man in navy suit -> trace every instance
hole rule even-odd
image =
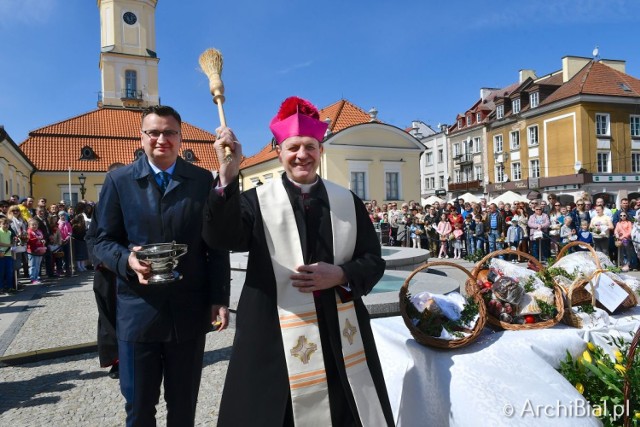
[[[106,174],[96,217],[98,221],[94,246],[95,256],[117,275],[117,313],[116,325],[120,366],[120,389],[126,401],[127,426],[155,426],[155,408],[159,400],[160,386],[164,379],[164,397],[167,404],[167,426],[193,426],[200,382],[206,334],[218,318],[221,322],[218,331],[227,328],[230,273],[228,252],[209,249],[202,238],[203,209],[213,180],[211,173],[179,158],[181,143],[181,117],[172,107],[156,106],[144,110],[142,117],[141,139],[145,154],[131,164]],[[187,254],[180,258],[177,270],[184,278],[168,284],[149,284],[150,268],[136,258],[135,251],[143,244],[173,242],[189,245]]]

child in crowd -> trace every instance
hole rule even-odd
[[[411,243],[412,241],[412,248],[421,248],[421,238],[422,230],[420,226],[413,218],[409,218],[407,224],[409,228]]]
[[[438,224],[436,230],[439,236],[440,241],[440,245],[439,258],[449,258],[447,251],[448,248],[447,245],[452,229],[451,225],[447,217],[446,213],[442,213]]]
[[[577,239],[575,227],[574,229],[572,222],[572,217],[568,216],[564,216],[564,222],[560,230],[560,241],[561,247]]]
[[[454,226],[453,235],[454,239],[453,244],[453,259],[461,259],[461,256],[463,244],[464,231],[463,230],[463,224],[460,222],[456,222]]]
[[[475,220],[475,224],[474,239],[476,243],[476,249],[484,252],[485,248],[485,241],[484,232],[485,234],[484,225],[481,215],[476,215]]]
[[[516,250],[519,246],[520,242],[523,237],[523,231],[516,220],[509,221],[509,227],[507,230],[506,239],[505,239],[510,249]],[[513,254],[511,261],[515,264],[517,260],[517,256]]]
[[[588,244],[592,247],[594,242],[592,233],[589,230],[589,222],[586,220],[582,220],[580,225],[580,229],[577,234],[577,240]],[[578,247],[577,250],[589,250],[585,248]]]
[[[32,284],[41,284],[40,277],[41,262],[47,249],[46,242],[42,233],[38,228],[38,221],[34,219],[30,219],[28,222],[28,234],[27,251],[29,263],[29,273]]]
[[[13,271],[13,258],[11,249],[14,238],[10,226],[11,220],[3,216],[0,220],[0,295],[13,292],[14,290],[13,280],[14,276]]]
[[[474,237],[475,229],[475,224],[471,214],[465,215],[464,226],[464,231],[466,239],[466,245],[467,255],[473,254],[475,249],[475,241]]]

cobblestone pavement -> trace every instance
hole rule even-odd
[[[124,401],[119,390],[119,383],[107,376],[108,369],[100,368],[96,352],[0,368],[0,426],[120,426],[125,423]],[[7,356],[17,355],[44,349],[52,349],[95,342],[97,311],[92,288],[92,274],[84,273],[79,276],[54,282],[49,286],[43,285],[23,291],[22,306],[9,299],[20,297],[3,297],[0,307],[0,319],[9,312],[23,310],[10,326],[0,332],[0,355]],[[231,328],[223,332],[207,334],[203,372],[196,418],[197,425],[215,425],[235,329],[234,324],[235,317],[233,313]],[[166,407],[161,397],[157,415],[159,425],[166,424]]]

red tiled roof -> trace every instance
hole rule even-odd
[[[128,164],[133,161],[135,151],[141,147],[140,138],[140,128],[141,112],[137,110],[101,108],[30,132],[29,136],[19,147],[40,171],[66,171],[70,166],[73,170],[95,172],[106,172],[111,164],[118,162]],[[215,140],[215,135],[183,121],[182,126],[182,150],[192,149],[196,159],[194,164],[209,170],[219,170],[219,165],[212,144]],[[89,145],[97,157],[91,160],[81,160],[81,149]]]
[[[591,61],[570,79],[542,102],[541,105],[546,105],[567,98],[581,94],[600,95],[628,97],[640,97],[640,80],[623,73],[600,62]],[[624,90],[622,86],[624,84],[629,90]]]
[[[368,113],[350,102],[344,99],[319,110],[319,115],[321,120],[330,119],[329,131],[334,134],[342,130],[355,125],[370,122],[371,118]],[[245,159],[241,164],[242,169],[258,164],[277,158],[277,153],[272,148],[271,141],[255,155]]]

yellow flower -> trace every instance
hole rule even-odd
[[[591,342],[588,342],[587,345],[588,350],[592,351],[592,352],[596,350],[596,349],[595,345]]]
[[[592,359],[590,354],[589,351],[585,350],[583,353],[583,360],[589,363],[592,363]]]
[[[634,416],[636,419],[640,419],[640,412],[635,412]]]
[[[619,350],[615,350],[614,353],[615,358],[618,363],[622,363],[623,359],[623,355],[622,354]]]
[[[583,394],[584,392],[584,388],[583,384],[579,383],[578,382],[575,386],[575,387],[580,394]]]
[[[593,415],[597,416],[595,417],[600,417],[602,414],[602,408],[600,406],[596,406],[593,411]]]
[[[626,368],[620,364],[615,364],[614,367],[620,374],[624,374],[626,372]]]

